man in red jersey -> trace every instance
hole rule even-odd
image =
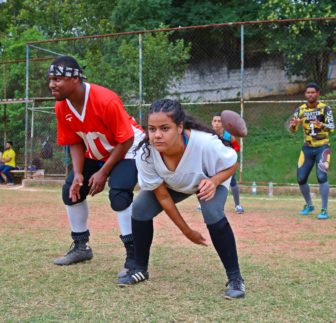
[[[121,233],[120,237],[126,248],[126,260],[123,268],[119,275],[123,275],[133,268],[134,262],[134,248],[131,221],[133,190],[137,182],[137,172],[133,152],[134,147],[141,141],[144,136],[143,130],[126,111],[120,98],[115,93],[108,89],[95,84],[84,82],[85,77],[78,63],[73,57],[61,56],[54,60],[48,70],[49,88],[56,101],[55,108],[57,120],[57,141],[59,145],[69,145],[73,168],[63,186],[62,196],[66,209],[71,229],[71,236],[74,242],[65,256],[58,258],[53,262],[57,265],[68,265],[92,259],[93,255],[92,250],[88,243],[90,234],[88,227],[88,208],[86,199],[87,195],[93,196],[103,191],[107,180],[109,187],[109,198],[112,209],[117,212],[119,226]]]

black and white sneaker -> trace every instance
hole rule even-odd
[[[238,279],[233,279],[226,283],[227,289],[225,292],[225,297],[226,299],[230,299],[243,298],[245,295],[245,287],[244,280],[241,278],[236,278]]]
[[[141,270],[134,270],[130,272],[130,273],[123,277],[120,277],[117,282],[117,286],[118,285],[121,287],[125,287],[137,284],[144,281],[148,280],[149,276],[148,272]]]

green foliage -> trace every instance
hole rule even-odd
[[[170,13],[170,9],[172,0],[134,0],[130,1],[126,0],[117,0],[115,6],[112,11],[111,20],[117,31],[135,31],[147,29],[158,29],[162,23],[167,21]]]
[[[317,82],[324,88],[326,84],[328,71],[327,69],[331,56],[335,52],[334,48],[336,43],[335,22],[319,22],[309,21],[290,24],[279,24],[270,26],[260,26],[260,32],[266,36],[267,40],[266,47],[269,52],[278,52],[282,54],[284,59],[284,68],[289,76],[299,75]],[[336,9],[336,4],[334,0],[322,1],[301,1],[263,0],[256,2],[260,2],[259,17],[265,20],[296,18],[325,17],[331,17],[335,15]]]
[[[106,43],[108,50],[103,51],[98,48],[87,54],[85,61],[88,66],[87,73],[90,79],[98,79],[101,84],[113,89],[122,96],[124,102],[138,102],[139,96],[139,49],[138,38],[134,36],[130,38],[113,39]],[[158,33],[156,34],[145,34],[142,36],[143,40],[142,51],[143,63],[143,87],[145,91],[143,94],[143,101],[150,102],[154,99],[165,96],[168,88],[173,82],[177,82],[182,77],[187,65],[190,47],[183,40],[169,41],[169,33]]]
[[[42,40],[43,37],[39,31],[34,27],[28,29],[20,33],[16,27],[11,27],[9,31],[10,36],[5,38],[2,44],[5,49],[3,53],[3,60],[15,61],[19,57],[24,57],[26,50],[26,42],[33,40]],[[7,98],[20,98],[25,97],[25,88],[26,70],[25,61],[6,65],[6,86]],[[36,93],[35,96],[38,96],[40,87],[40,79],[35,78],[30,81],[30,89],[31,93]],[[37,64],[32,64],[30,67],[30,73],[36,74],[42,67]],[[4,78],[0,76],[0,85],[4,87]],[[30,56],[34,58],[34,55]]]

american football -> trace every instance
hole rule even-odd
[[[224,129],[233,135],[239,137],[246,137],[247,135],[247,127],[244,119],[237,113],[231,110],[223,110],[221,113],[221,118],[222,124]]]

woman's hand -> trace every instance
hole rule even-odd
[[[198,188],[199,194],[198,192],[197,197],[201,200],[208,201],[213,198],[216,192],[216,189],[217,185],[210,179],[204,179],[199,183]]]
[[[201,244],[199,245],[207,246],[206,240],[199,232],[194,230],[190,230],[185,235],[189,240],[196,244]]]

